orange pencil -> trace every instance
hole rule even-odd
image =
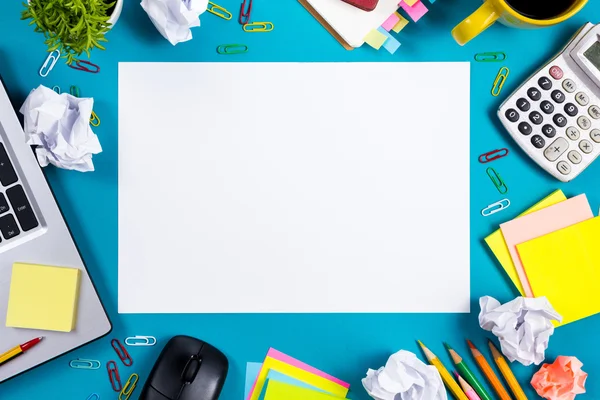
[[[509,394],[504,387],[494,372],[492,368],[480,351],[476,348],[470,340],[466,340],[471,350],[473,356],[480,369],[483,373],[488,381],[491,385],[501,400],[512,400]]]
[[[494,360],[496,364],[514,395],[517,400],[528,400],[526,396],[513,373],[510,368],[504,357],[500,352],[495,346],[491,340],[487,340],[492,353]]]

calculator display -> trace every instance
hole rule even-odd
[[[590,47],[584,52],[584,56],[599,70],[600,70],[600,42],[597,41]]]

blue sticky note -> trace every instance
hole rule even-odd
[[[430,0],[428,1],[432,4],[435,3],[436,0]]]
[[[268,380],[273,380],[288,384],[321,392],[326,392],[309,384],[274,370],[270,370],[267,376],[267,382],[264,387],[259,399],[263,399],[268,384]],[[255,363],[249,362],[247,365],[245,383],[245,389],[244,400],[246,400],[259,373],[263,363]]]
[[[398,49],[401,45],[399,41],[394,38],[390,33],[386,31],[383,27],[376,28],[380,33],[384,34],[387,38],[388,39],[384,42],[383,46],[390,54],[394,54]]]

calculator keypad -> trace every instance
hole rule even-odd
[[[524,135],[530,135],[533,131],[531,125],[526,122],[521,122],[518,126],[519,131]]]
[[[567,103],[564,108],[565,113],[572,117],[573,117],[577,115],[579,111],[577,107],[572,103]]]
[[[591,153],[593,149],[593,145],[588,140],[584,139],[579,143],[579,148],[586,154],[587,154]]]
[[[590,100],[589,99],[588,95],[582,92],[580,92],[576,94],[575,98],[579,105],[580,104],[582,106],[586,106],[588,105]]]
[[[542,127],[542,133],[548,138],[553,138],[556,134],[556,130],[553,125],[547,124]],[[600,131],[599,133],[599,138],[600,136]]]
[[[596,106],[597,105],[592,105],[588,110],[589,115],[594,119],[600,119],[600,107]]]
[[[577,120],[577,122],[580,128],[586,130],[590,128],[591,127],[591,123],[590,119],[585,116],[580,116]]]
[[[506,111],[505,115],[508,120],[512,122],[515,122],[519,120],[519,115],[517,111],[513,109],[510,109]]]
[[[564,102],[566,98],[563,92],[557,89],[557,90],[552,91],[551,96],[551,97],[555,102],[560,104]]]
[[[532,100],[535,101],[537,101],[541,99],[541,92],[536,88],[531,87],[527,92],[528,97]]]
[[[546,114],[552,114],[554,111],[554,105],[550,102],[546,100],[545,100],[540,103],[540,107],[542,111]]]
[[[550,90],[552,87],[552,81],[551,81],[546,77],[541,77],[538,81],[538,85],[544,90]]]
[[[536,125],[540,125],[543,121],[543,117],[542,114],[536,111],[534,111],[529,114],[529,118],[532,123]]]
[[[581,163],[582,159],[583,159],[580,153],[574,150],[573,150],[568,153],[568,158],[573,164],[577,164]]]
[[[590,137],[594,142],[599,143],[600,143],[600,130],[598,129],[593,129],[590,133]]]
[[[557,169],[560,170],[558,171],[564,175],[568,175],[571,171],[571,167],[568,163],[564,161],[560,161],[557,165]]]
[[[539,149],[543,148],[545,145],[545,140],[539,135],[535,135],[531,138],[531,142],[534,146],[535,147]]]
[[[516,103],[518,108],[522,111],[524,112],[529,111],[530,107],[530,103],[527,99],[523,98],[519,98]]]
[[[570,140],[575,141],[579,139],[580,137],[580,132],[577,128],[573,127],[569,127],[566,131],[566,135]]]
[[[563,82],[562,87],[563,85],[563,89],[569,93],[573,93],[576,89],[576,85],[574,81],[570,79],[565,79]]]
[[[544,152],[544,156],[550,161],[556,161],[562,154],[566,152],[569,147],[569,143],[563,138],[558,138],[547,148],[546,148]]]
[[[559,127],[563,127],[566,126],[567,123],[567,119],[561,114],[555,114],[553,118],[554,123]]]

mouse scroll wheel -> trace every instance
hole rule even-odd
[[[182,373],[182,380],[184,384],[191,384],[194,380],[200,368],[201,362],[202,364],[202,359],[197,355],[193,355],[187,362]]]

